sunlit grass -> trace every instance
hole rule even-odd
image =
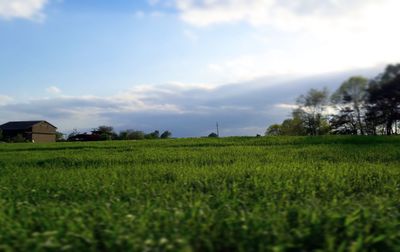
[[[273,138],[186,139],[180,140],[83,143],[64,143],[44,145],[22,144],[0,145],[0,250],[49,251],[131,251],[162,250],[179,251],[230,251],[234,250],[249,251],[297,251],[301,250],[348,251],[374,250],[379,251],[395,251],[400,249],[400,138],[370,137],[289,137]]]

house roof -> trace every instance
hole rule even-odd
[[[25,130],[30,128],[37,124],[42,122],[46,122],[47,123],[55,128],[56,128],[55,126],[47,122],[48,121],[20,121],[8,122],[2,125],[0,125],[0,129],[5,130]]]

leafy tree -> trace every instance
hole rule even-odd
[[[366,120],[367,129],[370,134],[385,134],[389,135],[398,133],[398,109],[399,91],[400,63],[395,65],[388,65],[385,69],[385,71],[370,81],[370,84],[368,90],[368,100],[366,116]]]
[[[400,119],[400,72],[398,72],[398,76],[391,78],[387,77],[381,82],[372,82],[369,89],[368,108],[368,116],[367,120],[377,128],[381,124],[385,128],[385,132],[387,135],[396,134],[398,133],[398,122]],[[389,74],[382,74],[382,76],[392,76]]]
[[[3,133],[1,129],[0,130],[0,141],[4,141]]]
[[[287,119],[282,123],[281,128],[281,134],[283,135],[296,136],[307,135],[306,129],[303,122],[302,117],[304,117],[303,112],[299,109],[295,109],[292,113],[292,117],[291,119]]]
[[[266,136],[277,136],[281,135],[281,125],[279,124],[274,124],[270,126],[269,126],[265,133]]]
[[[145,135],[143,131],[131,131],[128,135],[128,139],[133,140],[142,140],[146,137],[144,137]]]
[[[321,122],[319,132],[320,135],[328,135],[330,132],[332,128],[331,129],[331,125],[330,125],[328,120],[321,120]]]
[[[64,135],[63,133],[57,131],[56,134],[56,141],[64,141],[65,140]]]
[[[394,65],[390,64],[385,68],[384,72],[380,74],[372,80],[371,79],[371,84],[374,85],[378,85],[380,84],[389,82],[397,78],[400,74],[400,64],[396,64]]]
[[[366,113],[365,118],[366,131],[368,135],[372,135],[385,134],[385,130],[382,131],[382,124],[383,124],[382,120],[379,116],[380,111],[378,107],[368,104],[367,103],[366,109],[367,109]]]
[[[129,135],[128,131],[130,130],[126,130],[124,131],[120,131],[118,137],[119,140],[128,140],[128,133]]]
[[[80,134],[81,134],[77,129],[73,129],[73,131],[68,135],[67,139],[70,139]]]
[[[114,128],[112,126],[108,126],[102,125],[103,126],[99,126],[96,130],[97,131],[108,134],[112,134],[114,132]]]
[[[321,90],[314,89],[310,89],[307,94],[300,96],[297,100],[297,105],[300,107],[293,112],[299,117],[302,122],[305,130],[308,135],[318,135],[323,134],[324,128],[322,127],[326,119],[324,115],[328,102],[328,97],[329,93],[327,89],[325,88]]]
[[[209,134],[208,137],[211,138],[218,138],[218,134],[217,134],[213,132]]]
[[[161,134],[160,138],[161,136],[161,139],[167,139],[171,137],[172,135],[173,134],[169,131],[165,131]]]
[[[100,126],[96,129],[95,130],[97,133],[101,135],[101,139],[104,140],[112,140],[117,138],[117,134],[114,132],[114,128],[111,126],[107,126],[103,125],[101,126]]]
[[[340,86],[331,97],[331,105],[336,109],[336,113],[328,117],[326,113],[328,106],[328,92],[326,88],[321,90],[315,89],[311,89],[305,95],[301,95],[297,100],[298,108],[294,109],[292,113],[292,118],[286,120],[281,124],[272,125],[267,129],[266,134],[271,135],[318,135],[331,133],[336,134],[368,135],[383,134],[398,134],[400,129],[400,64],[386,66],[385,71],[372,80],[368,80],[360,76],[351,77]]]
[[[341,132],[344,133],[358,134],[365,135],[365,127],[364,118],[365,114],[364,110],[367,93],[368,79],[358,76],[351,78],[343,83],[331,97],[332,104],[339,110],[339,114],[333,117],[331,121],[333,124],[334,131],[337,133]]]
[[[282,124],[275,124],[270,126],[267,130],[266,135],[277,135],[294,136],[298,136],[307,135],[307,132],[305,126],[304,127],[303,117],[305,117],[303,110],[299,109],[294,109],[292,113],[292,118],[284,120]]]
[[[158,130],[156,130],[153,132],[145,135],[146,140],[147,139],[158,139],[160,138],[160,134]]]
[[[354,135],[358,134],[358,123],[355,118],[354,115],[354,110],[348,107],[346,107],[339,110],[338,114],[332,116],[329,122],[331,126],[333,135],[334,134],[345,135]]]
[[[119,135],[119,139],[124,140],[141,140],[145,138],[145,136],[144,132],[140,131],[132,130],[127,130],[125,131],[121,131]]]

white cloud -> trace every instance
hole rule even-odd
[[[308,0],[176,0],[176,6],[180,13],[181,19],[188,24],[198,27],[227,24],[244,23],[249,24],[257,35],[257,38],[249,38],[249,43],[258,44],[258,51],[222,59],[215,60],[208,66],[209,72],[221,81],[238,81],[256,78],[263,76],[280,74],[305,75],[342,71],[358,68],[364,68],[400,61],[400,52],[398,48],[400,41],[400,33],[395,32],[400,21],[400,16],[397,12],[400,8],[400,0],[326,0],[322,1]],[[260,47],[260,41],[264,41],[264,45]]]
[[[395,0],[383,0],[378,3],[372,0],[326,0],[322,1],[308,0],[300,0],[296,1],[284,0],[201,0],[197,1],[193,0],[176,0],[176,6],[181,12],[181,18],[185,21],[193,25],[200,26],[205,26],[224,23],[246,22],[255,26],[260,26],[271,25],[281,28],[290,29],[310,26],[323,28],[325,29],[324,25],[332,22],[345,24],[343,18],[350,18],[355,20],[360,15],[368,8],[378,8],[386,4],[398,6]],[[324,21],[324,23],[315,23],[315,20]]]
[[[42,11],[45,6],[48,2],[48,0],[0,0],[0,18],[8,19],[19,18],[28,19],[38,21],[42,21],[45,16]]]
[[[254,79],[263,76],[285,75],[298,73],[309,74],[300,71],[299,67],[301,66],[292,61],[283,61],[286,57],[280,57],[281,53],[276,51],[272,51],[267,53],[263,53],[256,55],[249,54],[240,56],[220,62],[209,64],[208,69],[212,74],[218,77],[220,82],[234,82]]]
[[[298,105],[294,104],[282,103],[278,103],[280,104],[275,104],[274,107],[281,109],[290,110],[298,108]]]
[[[46,90],[46,92],[54,95],[56,94],[60,94],[62,92],[59,88],[55,86],[50,86],[52,87],[48,87]]]
[[[380,50],[374,50],[374,39],[358,44],[361,41],[367,40],[368,35],[363,38],[357,38],[357,35],[348,35],[345,40],[336,42],[337,49],[327,44],[312,43],[312,48],[306,48],[301,45],[295,45],[290,50],[286,51],[268,49],[264,52],[257,54],[250,54],[207,65],[210,73],[217,77],[219,81],[226,82],[234,82],[254,79],[265,76],[274,76],[279,75],[291,77],[306,76],[317,74],[341,72],[351,69],[358,69],[375,67],[397,62],[400,60],[400,52],[394,50],[393,47],[381,47]],[[385,43],[390,45],[390,42]]]

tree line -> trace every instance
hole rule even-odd
[[[172,133],[167,130],[162,133],[158,130],[148,133],[142,131],[129,129],[118,132],[116,132],[112,126],[103,125],[92,130],[91,134],[81,133],[75,130],[67,136],[67,141],[93,141],[116,140],[133,140],[156,139],[167,139],[172,137]]]
[[[168,139],[172,137],[171,131],[167,130],[162,132],[162,133],[158,130],[148,133],[138,130],[133,130],[129,129],[118,132],[116,132],[112,126],[103,125],[93,129],[90,134],[86,133],[82,133],[74,129],[65,139],[64,134],[56,131],[56,137],[57,141],[94,141],[117,140],[134,140],[157,139]],[[212,132],[206,137],[211,138],[217,138],[220,136],[216,133]]]
[[[296,105],[291,114],[291,118],[285,120],[280,124],[274,124],[268,127],[265,135],[324,135],[328,134],[349,135],[391,135],[400,133],[400,64],[388,65],[384,71],[374,78],[368,79],[361,76],[355,76],[350,78],[346,81],[334,92],[330,94],[327,88],[317,89],[311,89],[305,94],[298,97],[296,101]]]

